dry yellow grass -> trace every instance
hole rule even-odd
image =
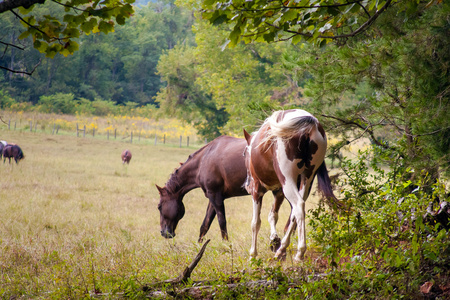
[[[176,239],[166,240],[160,236],[158,204],[159,196],[155,184],[164,185],[170,174],[196,149],[158,146],[146,144],[133,144],[117,141],[29,132],[9,131],[2,126],[0,130],[0,139],[20,144],[26,157],[18,165],[0,163],[0,294],[2,298],[18,297],[43,299],[78,298],[95,290],[106,293],[123,291],[127,283],[132,280],[143,284],[175,277],[188,265],[201,246],[196,242],[208,201],[198,188],[185,196],[186,216],[179,222]],[[230,242],[222,241],[216,219],[206,237],[211,239],[204,257],[192,275],[193,279],[212,279],[237,271],[250,268],[248,251],[251,243],[251,229],[252,205],[251,197],[226,199],[226,210]],[[262,224],[259,241],[259,257],[265,261],[273,257],[268,248],[269,229],[267,215],[272,203],[271,196],[268,192],[263,203]],[[280,213],[279,232],[283,229],[290,210],[289,205],[285,202]],[[120,155],[125,148],[131,149],[133,157],[129,165],[122,165]],[[318,202],[314,195],[308,199],[309,206]],[[283,266],[292,266],[291,257]]]

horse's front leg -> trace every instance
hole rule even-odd
[[[279,248],[281,241],[277,233],[276,226],[276,225],[278,221],[278,214],[280,207],[283,202],[284,198],[284,195],[281,189],[272,192],[274,196],[274,202],[272,206],[271,210],[269,213],[268,219],[270,226],[270,247],[273,252],[274,252]]]
[[[290,237],[297,226],[298,228],[298,251],[294,259],[297,261],[303,258],[306,251],[306,241],[305,218],[305,202],[303,198],[304,193],[302,187],[301,191],[297,190],[297,184],[291,179],[295,176],[289,176],[290,180],[286,180],[285,184],[283,186],[283,191],[285,196],[290,203],[292,208],[291,215],[290,219],[291,221],[285,234],[281,242],[281,245],[275,255],[276,258],[281,258],[286,254],[286,249],[290,243]]]
[[[200,228],[200,233],[198,242],[201,243],[203,242],[203,237],[205,236],[209,229],[216,215],[216,212],[210,201],[208,201],[208,206],[207,208],[205,217],[203,222]]]
[[[298,244],[298,250],[296,255],[294,259],[295,261],[299,261],[304,259],[304,255],[306,251],[307,248],[306,243],[306,235],[305,214],[305,200],[304,202],[303,199],[298,203],[299,208],[298,211],[297,221],[298,219],[298,235],[299,239]]]
[[[257,254],[257,238],[260,228],[261,224],[261,220],[260,216],[262,203],[262,196],[261,196],[255,192],[256,193],[252,193],[253,205],[253,216],[251,225],[252,231],[252,244],[249,253],[251,258],[256,258]]]
[[[224,198],[222,194],[220,193],[215,193],[209,197],[210,201],[210,203],[213,207],[217,216],[217,217],[223,240],[228,240],[227,225],[225,213]]]

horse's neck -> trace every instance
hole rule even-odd
[[[200,187],[200,186],[196,179],[197,179],[198,166],[199,162],[195,161],[190,161],[182,165],[178,170],[177,175],[178,179],[178,183],[180,187],[179,190],[183,195],[187,193],[193,189]]]

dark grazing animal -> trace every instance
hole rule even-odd
[[[336,200],[332,190],[330,181],[324,160],[327,144],[326,135],[319,121],[312,115],[306,111],[298,110],[276,111],[269,117],[255,134],[251,136],[244,130],[245,135],[248,145],[245,155],[245,160],[248,171],[248,178],[245,186],[253,198],[252,241],[250,255],[255,258],[257,254],[257,236],[261,225],[260,214],[263,195],[269,190],[277,190],[281,189],[291,206],[290,224],[275,255],[276,258],[285,256],[286,248],[290,242],[290,236],[298,225],[298,251],[294,259],[298,260],[303,259],[306,248],[305,203],[309,195],[312,183],[317,173],[319,189],[326,198]]]
[[[17,165],[21,159],[24,159],[25,157],[20,147],[17,145],[15,145],[9,144],[4,147],[2,152],[4,163],[5,163],[7,157],[9,159],[9,163],[11,163],[11,159],[12,157],[15,161]]]
[[[245,140],[228,136],[222,136],[217,138],[189,156],[186,162],[173,172],[164,187],[156,186],[160,194],[160,201],[158,207],[160,214],[161,235],[166,238],[171,238],[175,236],[175,230],[178,223],[185,213],[185,208],[183,202],[183,198],[190,190],[200,187],[209,201],[205,217],[200,228],[199,243],[204,238],[216,214],[223,239],[228,239],[225,212],[224,199],[248,194],[244,186],[247,175],[243,153],[247,144]],[[271,225],[271,240],[276,250],[280,240],[276,232],[275,226],[278,219],[278,211],[284,199],[281,189],[273,191],[275,199],[268,219]]]
[[[121,155],[122,160],[123,164],[127,163],[128,165],[132,157],[131,151],[127,149],[123,151]]]

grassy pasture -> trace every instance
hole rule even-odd
[[[62,135],[53,135],[0,129],[0,139],[20,144],[26,157],[18,164],[0,163],[0,296],[4,298],[19,297],[39,299],[79,298],[93,291],[106,293],[123,292],[129,282],[149,283],[176,277],[190,262],[202,246],[196,242],[208,201],[198,188],[185,196],[186,215],[179,223],[175,239],[167,240],[160,236],[158,204],[159,196],[155,184],[163,186],[171,173],[197,148],[181,148],[138,144]],[[193,280],[214,279],[237,272],[251,269],[248,252],[251,241],[252,202],[248,196],[226,200],[226,210],[230,241],[222,241],[216,219],[206,237],[211,239],[204,256],[192,275]],[[269,228],[267,218],[272,201],[268,192],[263,203],[262,224],[259,239],[259,257],[265,262],[273,256],[268,247]],[[289,206],[286,202],[281,209],[278,229],[282,231],[290,211]],[[122,165],[120,155],[125,148],[130,149],[133,155],[130,165]],[[292,258],[289,254],[283,268],[292,266]],[[314,194],[307,200],[310,206],[318,201]]]

